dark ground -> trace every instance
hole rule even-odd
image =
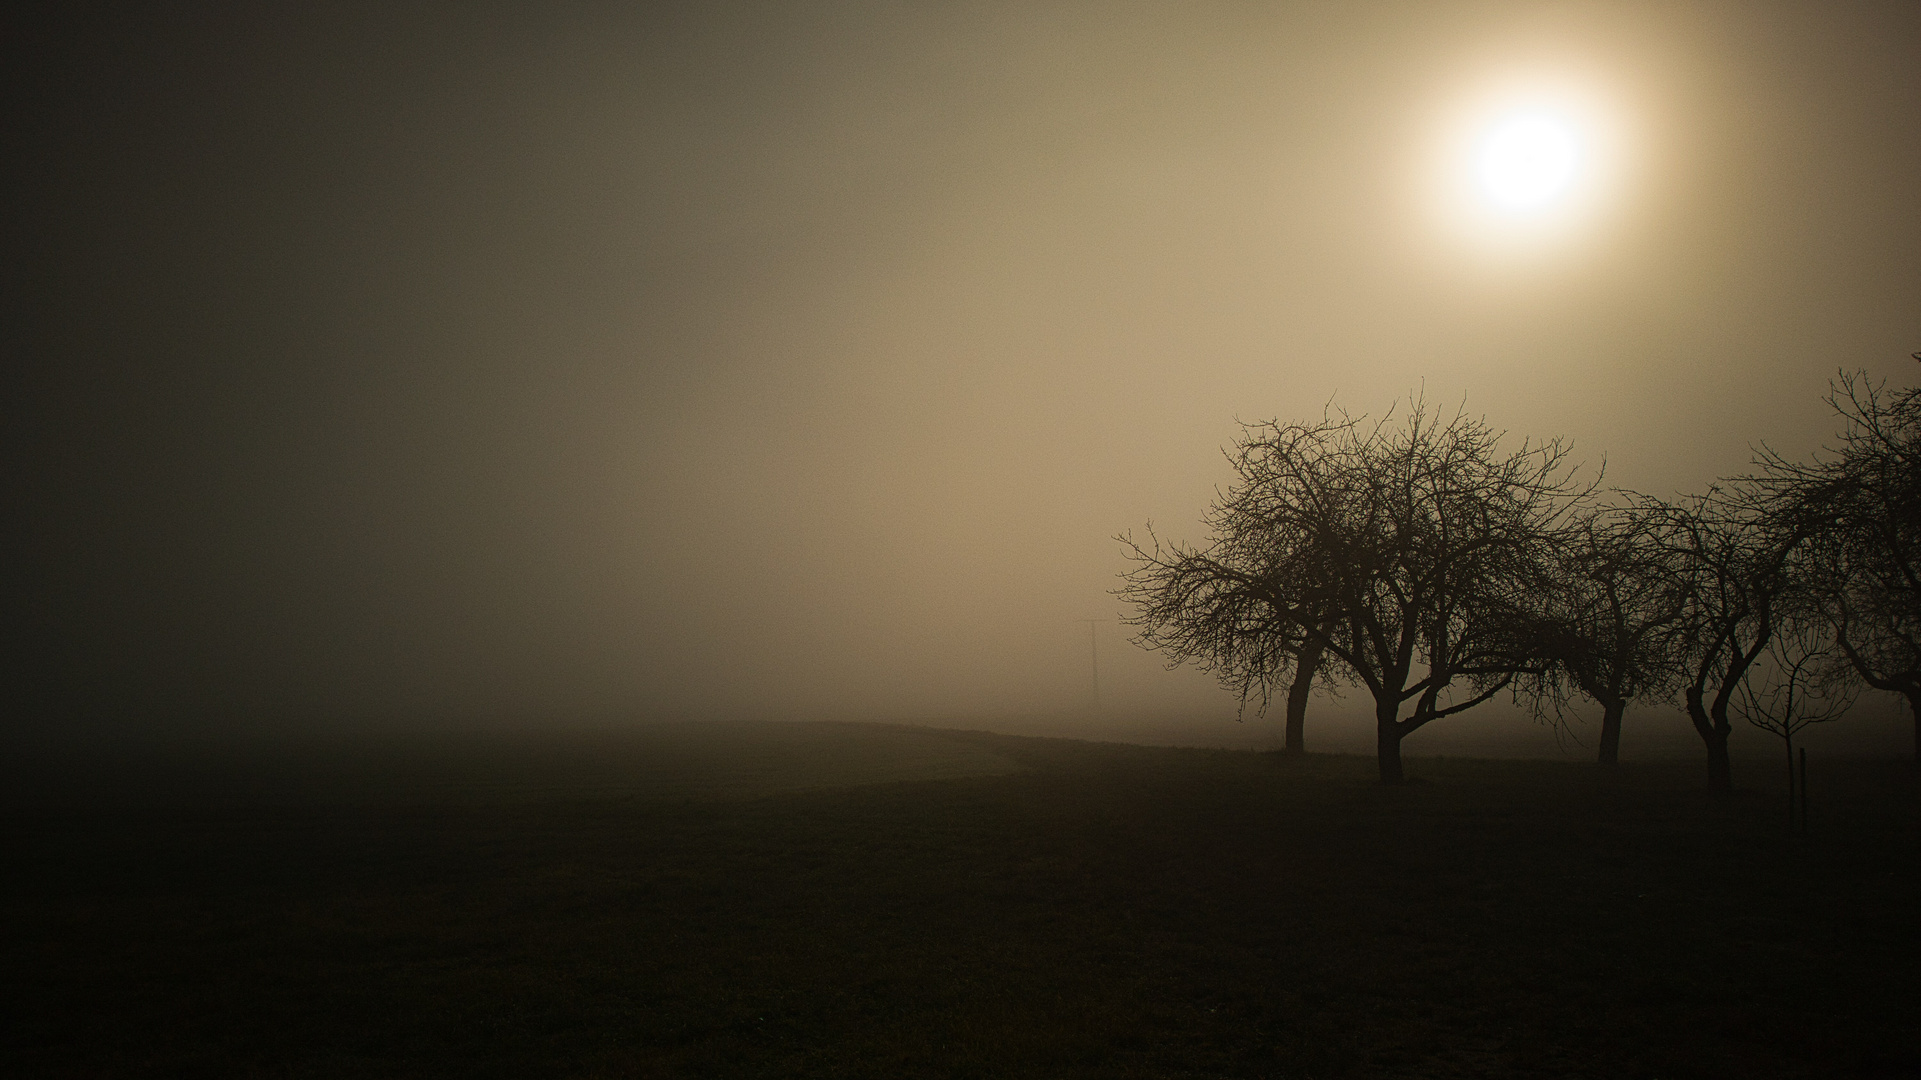
[[[59,761],[15,758],[7,815],[5,1076],[1428,1077],[1889,1077],[1921,1075],[1916,786],[1906,763],[1817,762],[1812,832],[1788,834],[1769,758],[1737,764],[1744,793],[1709,800],[1700,763],[1627,766],[1614,778],[1568,764],[1414,759],[1407,788],[1377,787],[1369,759],[1166,749],[837,725],[707,725],[680,729],[677,775],[643,744],[493,745],[451,766],[427,750],[349,761],[183,767],[90,770],[87,789]],[[866,785],[794,791],[795,761],[813,782]],[[881,784],[878,761],[908,776],[959,776]]]

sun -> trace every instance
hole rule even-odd
[[[1422,171],[1424,195],[1438,225],[1472,247],[1507,253],[1555,250],[1598,223],[1609,205],[1618,201],[1626,164],[1625,125],[1619,104],[1601,81],[1563,73],[1534,71],[1525,75],[1483,81],[1442,106],[1429,130],[1429,168]]]
[[[1495,118],[1473,149],[1473,172],[1483,198],[1496,210],[1519,214],[1531,214],[1550,210],[1570,195],[1579,176],[1586,150],[1575,126],[1567,117],[1546,108],[1517,110]]]

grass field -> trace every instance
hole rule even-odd
[[[1366,758],[1153,748],[873,726],[713,724],[660,727],[621,737],[392,745],[359,755],[292,754],[107,766],[16,762],[7,808],[7,1076],[566,1077],[1821,1077],[1921,1075],[1916,784],[1906,763],[1826,762],[1816,774],[1813,829],[1790,835],[1766,758],[1736,776],[1749,790],[1711,801],[1698,763],[1629,766],[1613,777],[1582,764],[1411,759],[1414,785],[1380,788]]]

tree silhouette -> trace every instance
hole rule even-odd
[[[1809,532],[1808,565],[1810,591],[1833,631],[1835,643],[1857,676],[1871,688],[1903,694],[1915,716],[1916,763],[1921,765],[1921,387],[1892,392],[1859,373],[1843,373],[1831,386],[1827,401],[1844,423],[1837,442],[1810,463],[1791,462],[1769,451],[1762,458],[1766,476],[1805,522]]]
[[[1582,513],[1552,550],[1552,570],[1539,601],[1534,648],[1549,662],[1529,687],[1536,702],[1550,703],[1558,716],[1576,693],[1597,702],[1604,711],[1597,758],[1604,767],[1618,764],[1622,721],[1630,700],[1664,693],[1675,681],[1676,636],[1686,609],[1684,590],[1677,587],[1671,552],[1665,550],[1647,515],[1631,506],[1613,506]]]
[[[1398,422],[1392,412],[1374,425],[1345,417],[1308,424],[1265,424],[1247,428],[1232,457],[1238,479],[1207,516],[1214,538],[1201,550],[1127,543],[1135,563],[1122,594],[1136,603],[1142,642],[1222,666],[1222,657],[1301,657],[1317,646],[1325,669],[1366,687],[1375,702],[1378,766],[1383,783],[1402,782],[1401,742],[1416,729],[1489,700],[1537,662],[1526,641],[1530,609],[1547,573],[1547,555],[1575,508],[1593,489],[1573,483],[1562,441],[1500,450],[1502,434],[1461,413],[1443,421],[1416,397]],[[1217,642],[1238,642],[1251,635],[1267,644],[1226,653]]]
[[[1117,594],[1131,602],[1136,614],[1126,621],[1137,629],[1136,643],[1165,653],[1171,666],[1189,662],[1212,673],[1260,715],[1266,712],[1277,684],[1286,679],[1285,750],[1290,753],[1305,752],[1305,712],[1316,676],[1334,675],[1325,644],[1331,631],[1331,583],[1314,567],[1315,553],[1301,547],[1298,538],[1272,529],[1263,515],[1262,460],[1279,438],[1304,452],[1348,423],[1329,421],[1315,427],[1250,428],[1229,457],[1240,480],[1211,508],[1205,520],[1214,538],[1201,550],[1162,542],[1149,527],[1146,546],[1127,535],[1119,537],[1134,565]]]
[[[1787,511],[1776,491],[1748,480],[1733,480],[1712,486],[1706,494],[1673,504],[1645,498],[1638,507],[1668,559],[1672,585],[1682,597],[1682,615],[1675,634],[1677,679],[1686,713],[1708,751],[1710,790],[1720,793],[1731,791],[1731,769],[1727,745],[1732,726],[1728,711],[1748,671],[1766,650],[1796,584],[1794,557],[1807,535],[1806,518]]]
[[[1790,827],[1794,818],[1794,736],[1809,726],[1838,720],[1854,702],[1858,684],[1847,669],[1847,661],[1820,619],[1788,619],[1771,638],[1765,655],[1743,675],[1734,710],[1751,725],[1775,734],[1783,740],[1788,766],[1788,811]]]

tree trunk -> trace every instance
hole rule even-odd
[[[1730,729],[1724,718],[1717,724],[1704,704],[1702,694],[1691,687],[1686,693],[1686,706],[1688,715],[1705,744],[1708,754],[1710,793],[1723,796],[1731,791],[1731,770],[1727,745]]]
[[[1731,792],[1731,768],[1728,751],[1728,732],[1714,731],[1707,741],[1707,746],[1709,761],[1709,791],[1717,795],[1725,795]]]
[[[1305,713],[1312,687],[1312,679],[1321,662],[1324,645],[1303,645],[1298,660],[1295,675],[1288,694],[1285,722],[1285,754],[1304,754],[1304,725]]]
[[[1606,767],[1618,766],[1620,733],[1626,704],[1624,698],[1603,701],[1604,713],[1599,748],[1599,764]]]
[[[1389,785],[1398,785],[1404,782],[1400,745],[1404,732],[1397,722],[1399,702],[1377,704],[1377,756],[1381,783]]]

